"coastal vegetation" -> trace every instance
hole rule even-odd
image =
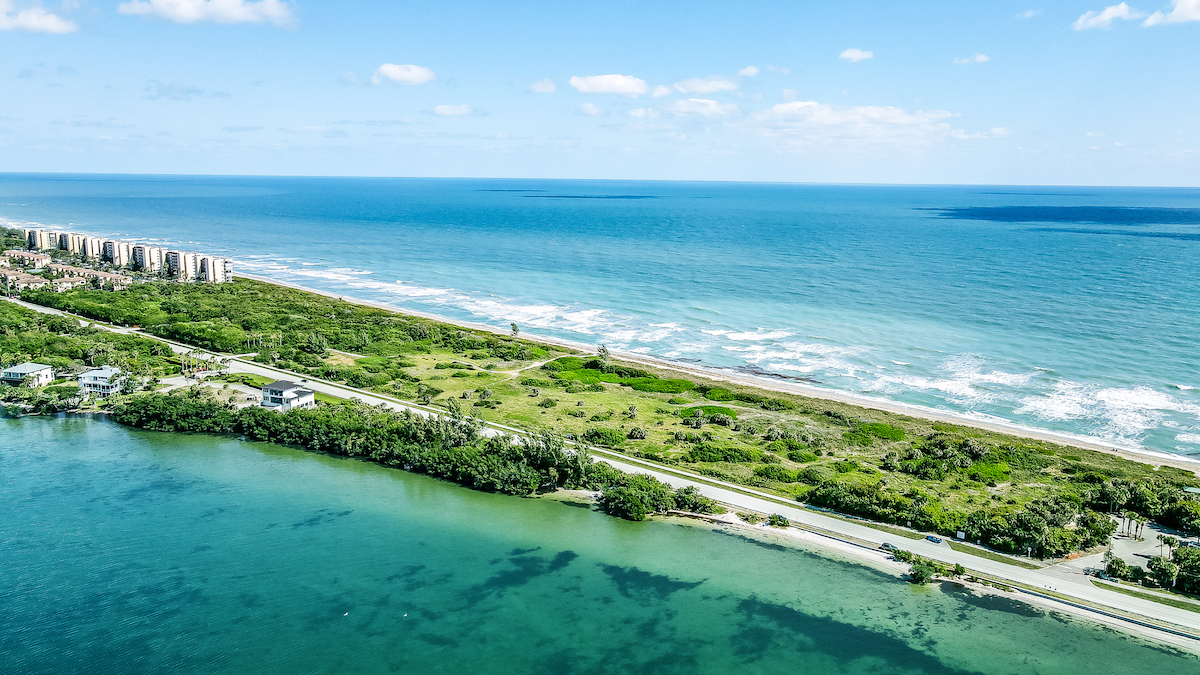
[[[616,359],[603,348],[594,356],[518,337],[519,331],[487,332],[371,308],[312,293],[244,279],[221,285],[145,283],[117,292],[78,289],[64,292],[26,291],[25,300],[124,325],[138,325],[151,334],[216,351],[250,355],[255,361],[359,388],[536,432],[546,431],[715,479],[750,487],[820,508],[890,524],[962,538],[1007,553],[1053,558],[1103,545],[1118,525],[1112,514],[1132,513],[1187,532],[1200,533],[1200,500],[1183,488],[1200,485],[1194,473],[1166,466],[1157,467],[1104,453],[970,427],[927,420],[827,400],[771,391]],[[634,516],[642,509],[619,490],[601,501],[612,512]],[[638,500],[648,513],[662,505],[661,495],[638,488]]]
[[[178,359],[166,344],[139,336],[123,335],[81,324],[74,318],[42,314],[8,302],[0,302],[0,364],[5,366],[32,361],[53,367],[57,376],[56,381],[49,386],[35,388],[0,386],[0,401],[14,412],[54,413],[76,407],[81,403],[74,375],[89,369],[107,365],[118,367],[132,376],[128,381],[130,388],[137,388],[154,380],[180,371]]]
[[[437,477],[477,490],[524,496],[561,489],[600,490],[599,506],[608,514],[641,521],[650,513],[678,510],[704,514],[721,511],[717,504],[691,488],[676,490],[649,476],[625,474],[604,463],[593,461],[585,447],[568,450],[561,437],[548,431],[514,439],[506,435],[485,437],[477,419],[466,416],[456,403],[447,415],[422,416],[407,410],[398,412],[353,401],[279,413],[255,406],[241,408],[216,400],[208,388],[191,387],[164,394],[152,394],[128,399],[111,410],[113,419],[122,424],[155,431],[240,434],[250,439],[305,447],[314,451],[366,459],[388,466]]]

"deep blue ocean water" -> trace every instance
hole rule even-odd
[[[12,225],[34,222],[99,234],[173,242],[195,250],[227,252],[240,270],[408,308],[505,327],[515,321],[525,334],[554,336],[709,366],[753,368],[810,380],[815,386],[1096,439],[1113,445],[1200,456],[1200,189],[955,186],[855,186],[596,181],[23,175],[0,175],[0,217]]]

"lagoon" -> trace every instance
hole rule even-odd
[[[142,432],[87,417],[0,419],[0,638],[0,663],[18,673],[253,672],[645,673],[934,673],[1191,672],[1200,668],[1196,657],[1003,598],[980,597],[948,587],[917,589],[882,571],[738,529],[717,530],[669,521],[634,523],[611,518],[580,504],[486,494],[363,462],[230,438]]]

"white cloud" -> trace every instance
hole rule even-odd
[[[471,105],[440,105],[436,106],[432,109],[433,115],[444,116],[461,116],[474,114],[475,111]]]
[[[1125,1],[1117,5],[1111,5],[1099,12],[1089,11],[1080,16],[1073,24],[1073,29],[1079,31],[1100,28],[1110,29],[1113,19],[1131,20],[1143,17],[1144,13],[1132,9]]]
[[[1173,0],[1173,9],[1165,15],[1162,11],[1156,11],[1143,22],[1142,26],[1149,26],[1182,23],[1194,21],[1200,21],[1200,0]]]
[[[1023,19],[1029,19],[1037,16],[1041,14],[1042,10],[1029,9],[1016,15],[1016,18],[1020,20]]]
[[[421,66],[406,64],[402,65],[386,63],[376,69],[372,77],[372,83],[377,84],[389,81],[408,86],[420,85],[435,80],[437,75],[431,69]]]
[[[717,117],[737,113],[739,110],[737,105],[732,103],[723,104],[716,101],[707,99],[692,98],[685,100],[678,100],[670,108],[671,112],[678,116],[695,115],[706,117]]]
[[[629,114],[632,117],[641,119],[652,118],[657,118],[661,115],[658,110],[653,108],[638,108],[630,111]]]
[[[791,73],[791,69],[787,67],[783,67],[771,65],[767,65],[767,71],[777,72],[786,75]]]
[[[295,24],[295,17],[289,5],[282,0],[259,0],[255,1],[239,0],[132,0],[118,4],[118,14],[157,16],[178,23],[212,22],[217,23],[272,23],[279,26],[287,26]]]
[[[850,61],[852,63],[873,58],[874,56],[873,51],[858,49],[860,48],[848,48],[839,54],[839,58]]]
[[[709,94],[724,91],[732,91],[738,89],[738,84],[720,76],[713,76],[706,78],[695,77],[673,84],[674,88],[681,93],[692,93]]]
[[[556,84],[550,79],[546,78],[535,82],[530,85],[529,90],[534,93],[555,93],[557,90]]]
[[[990,130],[990,136],[1001,138],[1009,136],[1011,132],[1007,129],[1003,127],[995,127]]]
[[[760,73],[760,69],[756,66],[751,65],[737,71],[737,75],[741,77],[753,77]]]
[[[654,89],[651,94],[651,98],[662,98],[668,96],[670,96],[674,91],[669,87],[662,85],[657,85]]]
[[[783,99],[786,101],[795,101],[798,97],[798,92],[796,89],[792,89],[784,88],[781,94]]]
[[[592,103],[588,102],[580,105],[580,110],[583,114],[591,116],[598,116],[603,114],[602,110]]]
[[[947,120],[956,116],[948,111],[908,111],[894,106],[837,106],[811,101],[796,101],[775,105],[752,116],[752,127],[761,135],[781,139],[795,146],[806,147],[816,145],[923,145],[965,134],[961,131],[953,129]]]
[[[953,59],[954,64],[959,65],[981,63],[987,62],[991,60],[986,54],[976,53],[973,57],[957,58]]]
[[[42,33],[63,34],[77,31],[77,24],[50,12],[39,6],[35,6],[19,10],[14,7],[14,3],[10,0],[0,0],[0,30]]]
[[[645,81],[634,76],[615,74],[578,77],[573,75],[569,80],[569,84],[581,93],[616,94],[631,96],[636,96],[646,93],[649,88]]]

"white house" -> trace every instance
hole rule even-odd
[[[296,408],[312,408],[316,406],[314,392],[305,389],[293,382],[280,380],[273,382],[262,387],[262,406],[282,411],[286,411]]]
[[[110,366],[104,366],[83,373],[78,376],[80,394],[85,396],[94,394],[98,397],[103,398],[119,392],[124,379],[121,369]]]
[[[54,379],[53,367],[47,365],[29,362],[3,369],[0,375],[0,380],[13,385],[22,385],[27,377],[31,378],[28,384],[29,387],[37,387],[49,385]]]

